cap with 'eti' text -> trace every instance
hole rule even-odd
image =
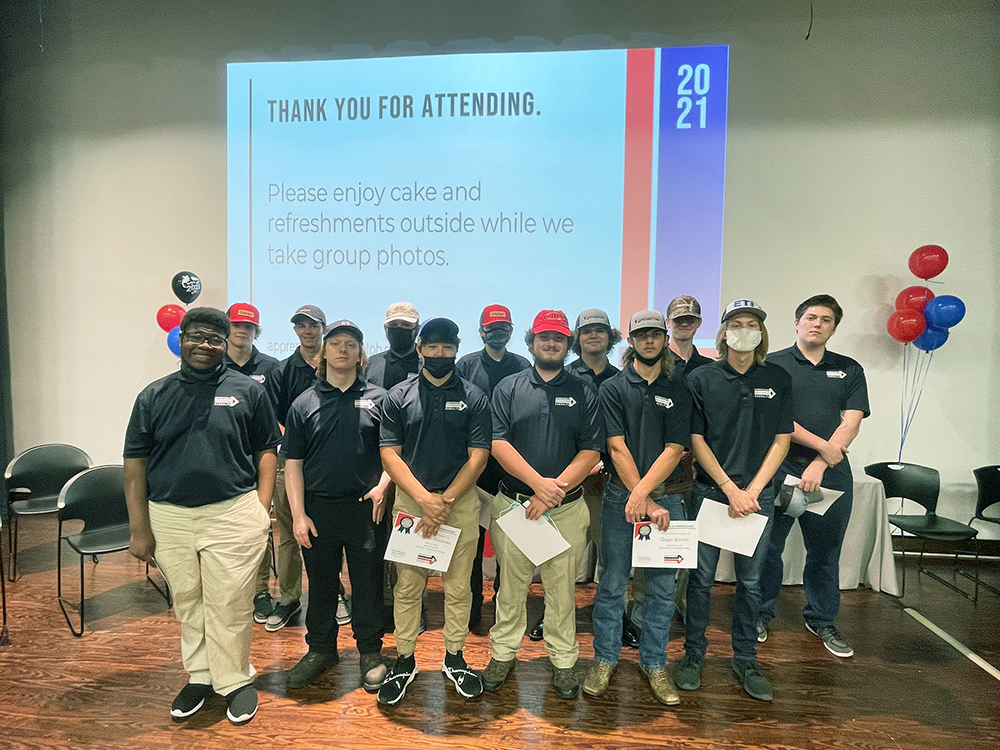
[[[665,331],[666,327],[663,315],[656,311],[650,310],[636,312],[630,320],[629,329],[630,335],[640,330],[649,329],[661,330]]]
[[[583,311],[579,314],[575,325],[574,330],[578,331],[581,327],[589,325],[602,325],[606,327],[610,330],[612,328],[609,317],[605,311],[598,309],[588,309]]]
[[[556,332],[564,335],[568,337],[572,335],[568,323],[568,319],[564,312],[559,310],[542,310],[536,316],[532,325],[532,332],[536,334],[547,332]]]
[[[701,319],[701,308],[699,302],[693,296],[687,295],[681,295],[672,299],[667,308],[666,319],[673,320],[680,317],[691,316]]]
[[[312,305],[305,305],[296,310],[291,319],[292,324],[297,322],[296,318],[305,317],[324,326],[326,325],[326,318],[324,313],[319,307]]]
[[[363,334],[360,328],[354,323],[347,319],[340,319],[326,326],[324,330],[324,341],[336,332],[341,331],[347,332],[356,338],[359,344],[363,344]]]
[[[248,323],[259,326],[260,322],[259,310],[254,306],[248,303],[235,303],[228,309],[228,316],[231,323],[241,322]]]
[[[397,321],[408,322],[416,325],[419,321],[419,314],[415,306],[408,302],[397,302],[392,304],[388,307],[386,312],[385,323]]]
[[[494,304],[484,308],[481,315],[480,325],[484,327],[497,323],[503,323],[512,324],[512,319],[510,309],[500,304]]]
[[[749,313],[759,318],[762,323],[766,317],[766,313],[755,301],[744,299],[737,299],[728,304],[721,319],[723,323],[730,318],[738,314],[745,313]]]

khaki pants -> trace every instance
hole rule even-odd
[[[579,561],[587,543],[589,513],[585,501],[579,500],[549,511],[548,515],[571,548],[538,566],[545,591],[545,615],[544,638],[551,662],[556,668],[572,668],[577,661],[579,650],[576,635],[575,583]],[[526,599],[535,566],[504,533],[495,520],[515,503],[501,492],[495,496],[493,507],[493,521],[490,532],[496,554],[504,572],[504,581],[496,600],[496,623],[490,632],[493,658],[503,662],[516,658],[526,627]]]
[[[479,539],[479,515],[480,503],[476,487],[474,486],[453,503],[451,511],[444,524],[458,528],[461,532],[448,569],[442,576],[445,597],[443,637],[446,648],[453,653],[462,650],[467,636],[472,596],[469,581]],[[394,615],[397,652],[401,655],[408,655],[414,652],[419,632],[422,600],[429,569],[396,563],[397,579],[394,589]],[[394,510],[421,517],[423,512],[419,505],[401,489],[397,487]]]
[[[279,463],[272,500],[279,531],[279,545],[276,550],[277,562],[276,566],[278,583],[280,588],[280,603],[285,605],[299,601],[302,593],[302,574],[303,566],[300,547],[294,537],[292,515],[285,490],[284,475],[285,458],[278,458]],[[266,547],[264,556],[257,570],[255,593],[269,591],[271,556],[270,547]]]
[[[254,575],[265,549],[270,520],[255,491],[218,503],[192,508],[162,503],[149,503],[150,522],[156,545],[155,554],[157,565],[167,581],[172,595],[174,612],[181,626],[181,647],[183,663],[192,683],[211,685],[217,694],[224,695],[251,682],[255,672],[249,663],[252,628],[252,601],[254,594]]]

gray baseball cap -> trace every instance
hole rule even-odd
[[[735,315],[743,313],[750,313],[757,317],[762,323],[766,318],[766,312],[757,303],[752,300],[746,299],[737,299],[728,304],[723,314],[721,322],[724,322]]]
[[[630,335],[638,330],[649,329],[653,329],[666,331],[666,327],[664,317],[661,313],[653,310],[646,310],[635,313],[630,319],[629,330]]]
[[[326,325],[326,318],[324,313],[319,307],[312,305],[304,305],[297,309],[291,318],[291,323],[297,323],[296,318],[305,317],[319,323],[324,326]]]
[[[584,310],[579,314],[573,331],[578,331],[581,327],[589,325],[603,325],[609,329],[613,329],[609,318],[605,311],[595,308]]]
[[[347,319],[340,319],[326,326],[324,330],[324,341],[335,333],[342,331],[347,332],[356,338],[359,344],[363,344],[363,334],[359,326]]]

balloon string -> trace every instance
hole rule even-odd
[[[910,429],[918,407],[932,360],[934,352],[926,352],[927,355],[924,366],[920,372],[916,389],[916,397],[907,420],[903,440],[904,440]],[[918,370],[920,370],[919,363],[918,359]]]
[[[906,397],[907,375],[909,356],[909,344],[904,342],[902,384],[900,403],[900,437],[898,462],[901,462],[903,449],[905,438],[904,432],[905,416],[904,406],[906,402]]]

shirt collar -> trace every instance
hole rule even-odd
[[[634,362],[623,367],[622,372],[624,372],[627,379],[634,384],[640,384],[649,385],[648,381],[638,373],[634,366]],[[660,382],[668,382],[668,377],[661,372],[654,381],[654,384]],[[684,360],[680,360],[682,365]]]
[[[322,391],[328,393],[341,393],[340,389],[332,385],[324,378],[322,379],[318,379],[318,388]],[[364,383],[361,379],[356,377],[354,381],[344,393],[349,392],[347,391],[363,392],[365,387]]]
[[[427,388],[434,390],[446,390],[454,388],[458,386],[461,379],[455,370],[452,370],[452,376],[445,382],[439,386],[433,384],[423,375],[423,370],[422,368],[418,376],[421,386]]]
[[[801,363],[809,364],[811,366],[818,367],[827,363],[827,359],[829,354],[829,350],[824,350],[823,356],[819,362],[814,365],[805,355],[800,349],[797,342],[791,346],[793,356]]]
[[[750,367],[746,372],[741,374],[732,367],[727,360],[721,360],[720,363],[723,375],[730,380],[734,380],[741,377],[749,377],[759,366],[755,359]]]
[[[534,366],[531,366],[529,373],[529,377],[534,385],[551,386],[556,386],[564,382],[566,378],[570,377],[565,367],[560,370],[559,374],[547,382],[541,378]]]

